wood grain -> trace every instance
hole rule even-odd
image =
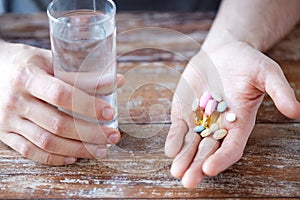
[[[266,96],[258,112],[256,125],[251,135],[241,160],[224,172],[215,177],[208,177],[194,190],[183,189],[179,180],[172,177],[169,172],[172,160],[165,157],[163,150],[165,140],[170,124],[170,109],[172,97],[178,80],[188,61],[200,48],[214,17],[213,13],[119,13],[117,17],[118,31],[118,69],[120,73],[125,74],[127,81],[123,88],[119,90],[119,103],[120,129],[122,133],[122,141],[117,145],[111,147],[107,158],[98,161],[82,159],[75,164],[69,166],[55,167],[46,166],[24,158],[4,144],[0,143],[0,198],[117,198],[146,198],[167,199],[171,198],[192,199],[213,199],[218,198],[261,199],[271,198],[276,199],[288,198],[295,199],[300,198],[300,120],[290,120],[279,113],[270,98]],[[45,14],[21,15],[9,15],[0,16],[0,34],[7,40],[13,42],[20,42],[44,48],[50,48],[47,18]],[[300,25],[294,31],[266,53],[280,64],[298,99],[300,98]]]
[[[28,197],[43,198],[46,194],[48,198],[60,198],[64,197],[73,198],[85,197],[90,198],[120,197],[129,198],[211,198],[258,197],[262,198],[271,197],[296,197],[300,195],[300,167],[299,163],[300,141],[300,124],[257,124],[250,138],[242,159],[232,167],[216,177],[208,177],[194,190],[183,189],[179,180],[171,177],[168,170],[172,161],[164,156],[163,151],[164,139],[168,130],[168,125],[156,125],[156,129],[160,129],[157,134],[149,138],[139,138],[128,135],[124,135],[122,142],[116,147],[110,150],[108,158],[100,161],[86,160],[81,160],[74,165],[62,167],[51,167],[39,164],[21,157],[16,153],[3,145],[0,146],[0,177],[1,189],[0,198],[14,197]],[[121,129],[131,128],[133,132],[140,133],[140,128],[129,125],[122,125]],[[153,134],[149,128],[147,134]],[[154,143],[156,147],[152,148]]]

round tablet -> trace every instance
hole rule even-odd
[[[226,120],[226,121],[230,122],[234,122],[236,119],[236,115],[233,113],[227,113],[225,118]]]

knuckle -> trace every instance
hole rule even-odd
[[[47,133],[40,133],[37,140],[37,144],[41,149],[46,150],[50,150],[52,143],[52,141],[50,137]]]
[[[51,132],[56,135],[62,135],[66,128],[66,122],[63,117],[58,116],[60,117],[55,116],[57,117],[52,117],[50,124],[51,128]]]
[[[12,85],[14,89],[19,89],[23,87],[27,84],[29,77],[28,75],[30,70],[30,67],[28,66],[17,65],[15,69],[14,71],[13,69],[13,74],[11,78],[11,85]]]
[[[0,106],[1,113],[0,111],[0,121],[4,120],[8,125],[8,123],[12,124],[12,119],[15,119],[15,117],[28,118],[26,117],[30,116],[33,112],[34,107],[32,105],[30,101],[29,103],[27,98],[22,95],[18,94],[9,94],[5,100],[4,99],[3,104],[4,105]]]
[[[57,84],[53,84],[49,89],[49,96],[54,104],[57,105],[62,105],[64,104],[66,99],[64,97],[68,94],[68,90],[64,86]]]
[[[10,94],[8,95],[6,100],[4,100],[5,110],[10,111],[14,110],[14,109],[16,106],[19,100],[19,96],[18,96],[14,94]]]

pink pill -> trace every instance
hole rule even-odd
[[[208,101],[212,99],[212,97],[210,93],[209,92],[205,92],[205,94],[204,92],[202,96],[201,96],[199,105],[202,110],[204,110],[206,108]]]
[[[209,100],[205,108],[205,114],[210,115],[214,112],[216,108],[218,103],[217,102],[216,100],[212,99],[210,100]]]

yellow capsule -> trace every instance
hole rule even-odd
[[[194,119],[194,125],[199,126],[202,124],[202,120],[198,119]]]
[[[210,119],[212,123],[216,122],[219,118],[220,117],[220,113],[216,112],[213,112],[210,118]]]
[[[208,128],[209,128],[210,124],[210,120],[211,122],[210,118],[208,118],[205,124],[205,127]]]
[[[200,119],[202,119],[203,115],[203,110],[199,108],[200,109],[198,109],[195,111],[195,115]]]
[[[202,124],[202,120],[198,118],[196,118],[194,119],[194,123],[196,126],[200,126]]]
[[[194,113],[194,123],[197,127],[198,126],[202,124],[203,111],[201,109],[197,109]]]
[[[209,128],[210,123],[211,119],[211,117],[207,115],[204,115],[203,117],[202,124],[200,124],[206,128]]]

